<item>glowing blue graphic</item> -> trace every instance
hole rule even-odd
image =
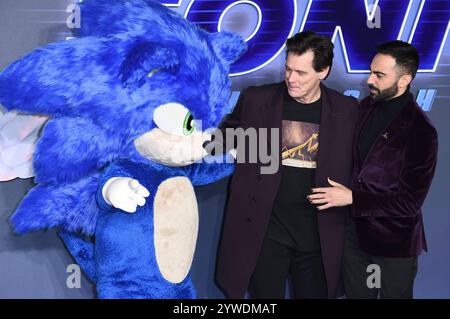
[[[379,0],[376,0],[372,2],[374,3],[369,3],[368,0],[364,0],[366,12],[367,20],[371,21],[372,20],[374,19],[378,6]],[[370,11],[371,10],[373,11]]]
[[[312,1],[312,5],[306,18],[305,30],[313,30],[318,33],[329,36],[335,41],[338,35],[341,42],[348,72],[353,73],[363,73],[368,72],[369,66],[374,53],[374,45],[398,38],[398,27],[403,24],[405,20],[409,1],[375,1],[374,5],[378,5],[381,10],[381,15],[382,19],[380,28],[369,28],[367,25],[367,20],[374,17],[375,9],[369,12],[369,4],[365,1],[341,0],[333,0],[331,1]]]
[[[247,4],[252,6],[257,10],[258,14],[258,19],[256,28],[254,30],[251,35],[246,38],[245,41],[247,42],[253,38],[259,30],[259,29],[261,25],[262,17],[262,13],[260,8],[259,5],[252,1],[243,0],[239,1],[238,1],[231,4],[224,10],[219,19],[218,26],[218,31],[222,31],[221,25],[222,26],[223,19],[226,15],[226,14],[230,9],[239,4]]]
[[[247,74],[260,69],[272,61],[283,51],[285,40],[294,34],[295,20],[297,16],[297,6],[296,1],[288,0],[271,1],[269,0],[254,1],[256,6],[259,7],[261,13],[259,15],[261,20],[258,32],[254,34],[248,42],[248,50],[244,56],[231,67],[231,76],[235,76]],[[199,25],[210,32],[218,32],[219,20],[222,18],[222,12],[231,6],[235,5],[240,1],[195,0],[190,2],[185,14],[185,17],[190,21]]]
[[[232,66],[231,76],[245,75],[261,69],[277,58],[284,49],[285,40],[297,31],[310,30],[330,36],[334,42],[339,36],[346,67],[348,73],[368,73],[370,63],[376,45],[394,39],[404,39],[418,48],[421,60],[419,72],[435,72],[443,50],[450,28],[450,1],[436,0],[366,0],[362,1],[346,0],[308,0],[304,17],[298,16],[297,0],[255,0],[251,1],[213,0],[168,0],[159,2],[172,7],[178,7],[189,2],[184,16],[192,22],[198,24],[210,32],[216,32],[222,30],[222,23],[229,10],[238,5],[251,5],[257,12],[257,21],[253,21],[256,25],[251,35],[247,37],[249,50],[239,61]],[[371,21],[376,17],[377,9],[381,10],[381,28],[369,28],[366,21]],[[407,21],[414,13],[414,23],[407,28]],[[293,30],[298,19],[302,22],[299,30]]]
[[[400,40],[402,36],[405,31],[405,26],[409,16],[410,16],[411,8],[414,1],[412,0],[410,0],[408,6],[407,10],[405,14],[405,17],[403,21],[398,34],[397,39]],[[411,31],[414,32],[414,31],[415,30]]]
[[[443,50],[444,45],[448,35],[450,26],[450,1],[428,0],[426,1],[422,1],[419,13],[417,14],[413,29],[409,41],[412,44],[418,49],[420,56],[420,68],[419,72],[435,72]]]
[[[175,0],[169,1],[171,0],[166,0],[162,1],[159,1],[164,5],[170,7],[179,7],[181,4],[183,0]]]
[[[420,89],[418,93],[416,100],[416,101],[421,108],[426,112],[430,111],[433,104],[435,98],[437,94],[437,90],[435,89]]]

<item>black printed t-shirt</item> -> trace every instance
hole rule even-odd
[[[281,181],[274,204],[267,235],[270,239],[275,240],[299,251],[315,251],[320,250],[320,243],[318,231],[317,218],[318,211],[315,205],[310,204],[306,197],[315,185],[315,178],[316,164],[319,144],[318,143],[322,103],[322,98],[310,104],[303,104],[296,101],[287,94],[284,99],[282,129],[282,150]]]

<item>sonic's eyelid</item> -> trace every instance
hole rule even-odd
[[[157,68],[155,69],[154,69],[149,72],[148,72],[147,76],[150,78],[156,73],[160,72],[162,70],[158,68]]]
[[[195,119],[189,109],[183,105],[179,103],[172,102],[158,106],[154,111],[153,120],[157,127],[163,131],[174,135],[183,136],[191,135],[196,129],[195,123]],[[192,119],[188,121],[189,118]]]

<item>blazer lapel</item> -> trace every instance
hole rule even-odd
[[[357,160],[356,166],[359,167],[363,164],[362,161],[359,145],[360,135],[368,120],[374,112],[375,108],[372,104],[366,104],[368,105],[363,105],[359,106],[362,107],[360,119],[359,117],[358,121],[357,126],[355,130],[354,148],[353,149],[354,151],[353,158]]]
[[[394,138],[404,132],[404,129],[410,126],[414,117],[415,111],[417,106],[414,101],[413,95],[409,92],[409,99],[407,103],[397,116],[396,116],[388,126],[386,130],[379,136],[377,140],[387,140],[391,138]]]
[[[321,185],[326,181],[325,171],[326,163],[326,159],[333,156],[330,152],[332,143],[334,143],[333,132],[335,126],[335,121],[339,120],[339,115],[343,114],[337,111],[328,94],[327,89],[325,85],[321,84],[321,91],[322,105],[320,125],[319,134],[319,145],[317,159],[317,167],[315,176],[315,180],[316,186]]]
[[[376,152],[386,144],[390,140],[403,133],[406,128],[410,125],[414,116],[414,112],[416,107],[412,94],[409,93],[410,97],[408,102],[400,112],[392,121],[384,131],[375,139],[374,143],[366,157],[366,161],[370,157],[372,153]],[[365,124],[376,107],[374,105],[366,115],[362,124],[360,128],[360,134]],[[358,147],[358,157],[361,163],[359,148],[359,143],[357,143]],[[361,165],[365,165],[362,162]]]
[[[275,91],[271,99],[262,103],[261,104],[260,111],[261,121],[262,125],[259,127],[264,127],[269,129],[272,128],[281,128],[282,120],[283,108],[284,100],[284,96],[286,89],[284,82],[281,82]]]
[[[259,104],[259,122],[256,129],[267,129],[267,151],[271,152],[272,148],[271,143],[271,129],[278,129],[278,147],[276,156],[278,157],[278,169],[276,173],[267,175],[265,179],[267,185],[270,184],[273,189],[273,193],[277,191],[281,178],[281,130],[284,100],[284,96],[286,88],[284,82],[281,82],[274,90],[274,92],[271,98],[265,101],[261,101]],[[258,138],[258,145],[260,142],[261,136],[260,132],[257,132]]]

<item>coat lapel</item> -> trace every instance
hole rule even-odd
[[[414,117],[416,106],[414,102],[414,99],[411,93],[409,93],[409,98],[407,103],[397,116],[396,116],[388,126],[386,130],[382,132],[382,134],[376,139],[375,146],[380,140],[384,141],[397,136],[403,133],[405,128],[411,125],[412,121]]]
[[[375,109],[375,108],[368,100],[364,101],[364,99],[361,103],[360,108],[360,114],[356,128],[355,133],[354,146],[353,151],[354,149],[353,157],[357,162],[355,163],[358,168],[362,165],[362,159],[360,153],[359,142],[362,131],[371,115],[372,115]]]
[[[417,107],[414,102],[414,99],[411,93],[409,93],[410,97],[408,103],[392,121],[384,131],[375,139],[374,143],[366,157],[366,162],[372,154],[378,151],[387,143],[392,139],[394,139],[399,135],[403,133],[404,131],[412,122],[414,115],[415,108]],[[358,129],[358,139],[356,145],[356,149],[358,154],[356,154],[361,166],[364,165],[360,156],[359,143],[359,138],[364,127],[371,115],[374,111],[376,106],[370,105],[367,111],[361,119],[360,123],[361,123]]]
[[[283,111],[284,97],[286,89],[284,82],[281,82],[276,88],[271,98],[261,103],[259,108],[260,112],[260,125],[258,125],[258,128],[264,128],[268,130],[267,143],[267,150],[272,150],[271,145],[271,129],[278,129],[279,134],[278,139],[278,169],[276,173],[266,177],[273,182],[271,182],[274,193],[277,190],[281,179],[281,131]],[[261,138],[260,134],[257,135]]]
[[[283,109],[284,99],[284,95],[286,91],[286,87],[283,81],[277,87],[271,99],[264,102],[260,108],[261,123],[262,123],[261,127],[269,128],[281,128],[282,120]]]
[[[323,184],[327,177],[325,173],[326,169],[326,159],[333,155],[329,152],[332,149],[331,144],[334,143],[333,134],[334,127],[336,127],[335,122],[342,113],[337,111],[335,106],[332,101],[328,93],[328,90],[325,85],[321,84],[321,90],[322,106],[320,126],[319,137],[319,145],[317,159],[317,167],[315,176],[315,180],[316,186]]]

